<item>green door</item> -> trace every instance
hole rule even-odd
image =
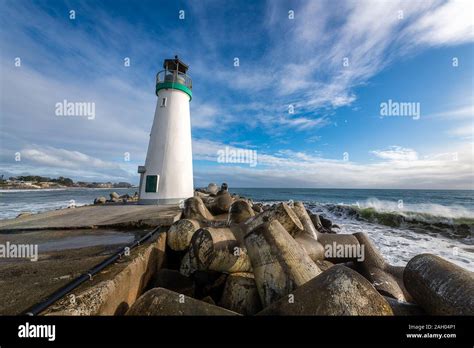
[[[157,192],[157,186],[158,176],[156,175],[148,175],[146,176],[146,180],[145,191],[148,192]]]

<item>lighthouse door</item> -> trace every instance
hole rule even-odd
[[[145,192],[157,192],[159,177],[158,175],[147,175],[146,177]]]

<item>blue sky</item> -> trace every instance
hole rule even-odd
[[[0,1],[1,114],[0,145],[0,169],[6,176],[22,174],[61,175],[89,181],[121,181],[138,182],[137,166],[144,162],[155,107],[154,80],[164,60],[178,54],[190,67],[189,73],[193,79],[193,97],[191,108],[195,185],[227,181],[231,187],[439,188],[473,189],[473,32],[472,1],[192,1]],[[64,100],[96,104],[96,118],[55,116],[55,104]],[[421,117],[380,117],[380,104],[388,101],[418,103]],[[227,147],[257,151],[258,166],[239,163],[218,163],[218,151]],[[130,58],[131,66],[124,66],[125,57]],[[75,10],[76,19],[70,19],[70,10]],[[21,58],[21,66],[15,66],[16,58]],[[239,67],[234,66],[234,58],[239,58]],[[14,160],[19,152],[21,161]],[[178,17],[184,10],[184,20]]]

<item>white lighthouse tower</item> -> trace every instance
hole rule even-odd
[[[139,204],[176,204],[181,200],[193,196],[193,178],[190,109],[190,102],[192,98],[192,80],[186,73],[189,67],[176,57],[172,59],[165,59],[163,66],[164,70],[157,74],[156,85],[157,104],[150,136],[145,165],[138,168],[140,175]]]

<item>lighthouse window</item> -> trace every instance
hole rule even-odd
[[[161,103],[161,107],[166,107],[167,103],[167,99],[165,96],[163,99],[162,97]]]
[[[158,176],[156,175],[147,175],[146,178],[145,188],[145,192],[157,192],[157,188]]]

